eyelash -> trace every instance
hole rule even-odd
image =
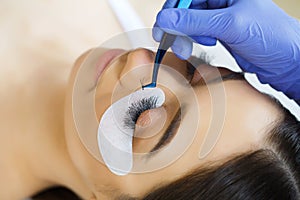
[[[213,59],[213,57],[207,54],[209,53],[206,52],[201,52],[199,56],[197,57],[193,56],[188,60],[186,69],[186,73],[188,80],[191,80],[193,77],[194,73],[196,69],[196,67],[194,67],[194,65],[199,66],[197,65],[204,64],[210,64],[210,63]]]
[[[153,96],[148,98],[144,98],[138,101],[131,104],[126,113],[126,115],[123,121],[124,127],[127,128],[135,130],[135,125],[140,115],[147,110],[153,109],[156,108],[157,98],[158,97]],[[191,79],[193,76],[196,69],[193,65],[194,64],[200,65],[201,64],[205,63],[209,64],[210,63],[212,59],[208,55],[206,52],[201,52],[199,56],[197,57],[191,57],[189,62],[187,62],[186,73],[188,78]]]
[[[150,96],[152,97],[144,98],[131,104],[126,113],[126,115],[123,121],[124,127],[127,128],[135,130],[135,125],[140,115],[147,110],[153,109],[156,108],[156,104],[158,99],[156,96]]]

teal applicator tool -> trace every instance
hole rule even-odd
[[[173,44],[177,36],[173,34],[165,33],[164,33],[156,54],[155,58],[153,71],[152,76],[152,82],[149,84],[142,86],[142,89],[147,88],[155,88],[157,83],[157,81],[158,71],[162,60],[164,56],[167,51]],[[189,8],[190,4],[191,4],[192,0],[179,0],[179,1],[175,7],[178,8]]]

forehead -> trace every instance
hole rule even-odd
[[[266,95],[259,92],[245,81],[237,80],[233,81],[228,81],[224,82],[224,85],[226,96],[225,100],[226,104],[226,112],[221,134],[212,151],[210,156],[215,157],[220,157],[220,158],[229,156],[238,152],[243,152],[255,149],[262,146],[266,135],[280,116],[280,112],[276,104]],[[212,111],[213,107],[207,104],[201,108],[204,110],[205,114],[209,116]],[[200,94],[199,101],[204,101],[208,102],[204,95]],[[213,124],[209,121],[201,123],[204,124]],[[212,134],[208,131],[207,135]],[[202,140],[206,140],[203,137]],[[208,126],[207,130],[209,130]]]

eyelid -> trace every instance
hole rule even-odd
[[[180,124],[181,120],[181,108],[179,108],[176,113],[168,127],[165,132],[161,137],[158,143],[150,150],[149,155],[149,156],[153,156],[157,151],[158,150],[162,147],[169,143],[171,140],[175,135],[176,131],[178,128]]]
[[[158,98],[157,96],[152,96],[150,97],[141,99],[131,104],[127,111],[126,116],[123,120],[124,129],[125,128],[135,129],[135,126],[138,119],[141,114],[146,111],[152,109],[156,108],[156,105]]]
[[[226,68],[222,67],[212,66],[208,64],[200,64],[194,71],[194,73],[189,83],[193,86],[198,86],[210,84],[230,80],[244,80],[244,73],[242,72],[235,72],[231,71]]]

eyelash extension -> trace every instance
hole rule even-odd
[[[191,80],[193,77],[194,73],[196,69],[190,62],[187,62],[186,67],[186,76],[188,80]]]
[[[133,130],[135,129],[135,125],[140,115],[147,110],[153,109],[156,108],[156,104],[158,99],[158,97],[154,96],[148,98],[144,98],[131,104],[126,113],[126,117],[124,118],[123,123],[125,128],[133,129]]]
[[[141,87],[145,85],[146,82],[151,82],[147,80],[146,77],[142,77],[140,80]]]

